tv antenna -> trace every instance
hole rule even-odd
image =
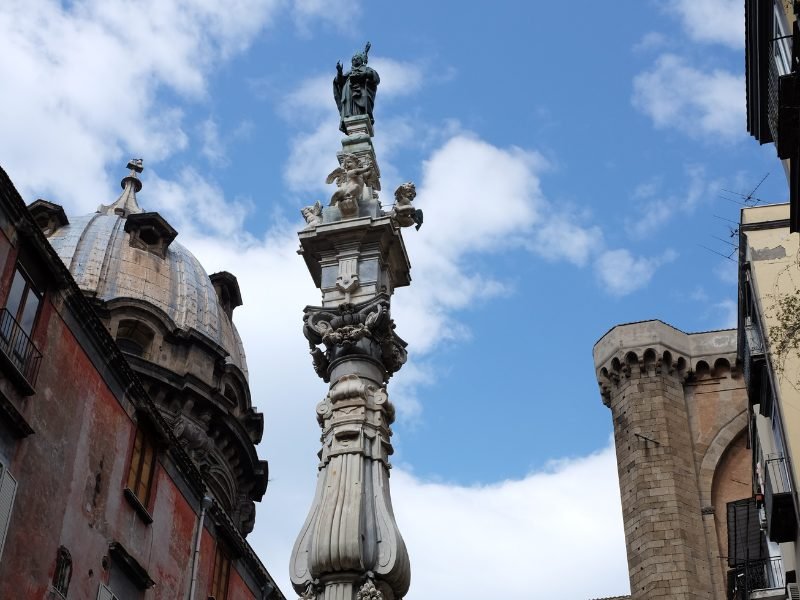
[[[755,195],[758,190],[769,175],[768,171],[750,192],[746,194],[726,189],[722,189],[722,191],[738,198],[736,198],[720,194],[721,198],[734,203],[744,206],[756,206],[760,202],[765,201]]]

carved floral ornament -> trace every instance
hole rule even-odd
[[[337,309],[310,307],[306,309],[303,331],[309,345],[315,372],[326,381],[329,381],[328,368],[333,361],[347,355],[360,355],[367,356],[381,363],[389,376],[401,368],[407,359],[406,344],[394,331],[395,325],[390,315],[389,301],[387,297],[378,298],[359,305],[343,304]],[[320,349],[318,345],[324,345],[325,350]]]

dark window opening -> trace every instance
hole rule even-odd
[[[226,384],[224,388],[224,397],[234,406],[238,405],[238,401],[236,393],[233,388],[230,384]]]
[[[119,348],[124,352],[145,358],[147,357],[154,338],[154,333],[149,327],[139,321],[131,320],[123,320],[118,325],[116,341]]]
[[[66,547],[60,546],[57,551],[56,566],[52,581],[53,588],[65,598],[67,597],[70,582],[72,574],[72,561],[71,556]]]

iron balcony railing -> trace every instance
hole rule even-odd
[[[771,558],[748,561],[741,565],[732,569],[728,572],[728,600],[750,600],[751,593],[761,590],[774,589],[784,589],[785,581],[782,562],[780,557]]]
[[[0,313],[0,349],[8,360],[24,379],[31,388],[35,385],[38,373],[42,355],[25,332],[6,308],[1,308]]]
[[[791,474],[784,455],[769,455],[764,462],[764,482],[765,486],[764,505],[767,522],[767,528],[770,539],[779,543],[795,541],[797,524],[792,493],[793,489]]]

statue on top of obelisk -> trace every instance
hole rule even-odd
[[[360,115],[369,115],[370,123],[374,124],[373,111],[377,87],[380,82],[379,74],[367,65],[368,61],[368,53],[371,47],[370,42],[366,42],[365,51],[355,53],[351,60],[351,70],[344,74],[341,62],[336,65],[337,73],[333,83],[334,98],[340,114],[340,130],[347,134],[345,118]]]

